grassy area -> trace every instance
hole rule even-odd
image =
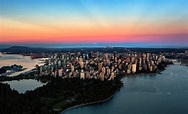
[[[62,102],[61,102],[53,106],[53,109],[64,109],[64,107],[68,104],[70,104],[64,101]]]

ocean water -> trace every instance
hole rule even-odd
[[[115,95],[112,99],[108,101],[103,103],[85,106],[72,109],[65,112],[62,114],[188,114],[188,97],[187,99],[188,93],[188,67],[175,64],[177,65],[173,65],[169,66],[166,70],[161,73],[163,74],[157,74],[154,76],[148,76],[150,75],[131,77],[126,77],[122,79],[124,85],[119,92],[115,94]]]

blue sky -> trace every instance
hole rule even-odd
[[[0,42],[4,44],[26,44],[30,43],[34,44],[36,43],[47,44],[51,43],[55,44],[59,43],[66,44],[96,44],[94,43],[102,44],[106,43],[108,44],[119,43],[130,44],[141,43],[149,45],[151,44],[158,45],[171,45],[184,46],[188,45],[188,22],[188,0],[0,0],[0,27],[1,33],[0,38]]]

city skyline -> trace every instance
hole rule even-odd
[[[0,43],[3,44],[51,44],[62,44],[75,46],[81,44],[93,44],[94,46],[103,44],[111,46],[129,44],[133,47],[150,47],[154,46],[158,47],[165,46],[173,46],[186,47],[188,44],[188,5],[188,0],[161,0],[157,1],[153,0],[90,0],[55,0],[57,1],[49,0],[13,0],[15,1],[7,0],[0,0],[1,3],[0,8]]]

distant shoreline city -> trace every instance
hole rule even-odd
[[[68,77],[73,77],[92,78],[105,80],[104,79],[110,78],[109,80],[113,79],[117,74],[123,73],[127,74],[156,72],[159,70],[157,66],[162,62],[165,62],[166,60],[165,56],[171,59],[181,59],[182,63],[186,65],[188,61],[185,61],[188,51],[185,49],[176,49],[175,52],[180,53],[179,56],[173,56],[174,49],[170,49],[166,48],[162,49],[148,48],[149,49],[141,48],[132,48],[114,47],[92,48],[77,48],[73,49],[69,48],[54,49],[46,48],[45,49],[41,48],[35,48],[19,46],[14,46],[9,48],[1,50],[5,53],[20,54],[25,56],[29,56],[33,59],[39,58],[45,58],[43,64],[39,65],[36,63],[37,66],[32,66],[37,69],[31,72],[37,72],[36,75],[45,75],[60,76],[65,78]],[[20,71],[25,69],[15,68],[12,72]],[[6,70],[0,74],[3,76],[11,74],[11,72],[5,74]],[[149,50],[148,54],[145,50]],[[6,69],[10,69],[8,66]]]
[[[132,73],[132,74],[136,73],[157,72],[158,69],[157,66],[161,62],[166,60],[165,57],[172,59],[180,59],[183,64],[187,65],[186,57],[188,53],[186,49],[176,49],[163,48],[165,49],[151,48],[146,49],[144,48],[132,48],[114,47],[92,48],[77,48],[73,49],[69,48],[62,49],[54,48],[56,49],[46,48],[35,48],[20,46],[14,46],[2,50],[3,53],[10,53],[15,54],[13,53],[24,55],[31,56],[32,59],[41,58],[48,58],[44,62],[42,66],[36,63],[37,71],[33,70],[32,72],[38,72],[35,74],[40,75],[52,75],[56,77],[58,75],[64,77],[74,77],[91,78],[101,79],[102,76],[103,80],[108,78],[113,79],[117,74],[122,73],[128,74]],[[0,75],[8,75],[12,73],[5,73],[6,71],[5,69]],[[177,53],[175,57],[173,50]],[[19,67],[17,71],[22,71]],[[15,72],[15,66],[14,69],[12,72]],[[6,69],[11,69],[7,67]],[[145,51],[148,50],[148,54],[147,51]]]
[[[157,44],[159,45],[154,44],[150,44],[138,43],[127,43],[129,44],[124,43],[120,44],[122,43],[112,44],[114,43],[106,44],[104,43],[92,44],[87,43],[89,44],[84,43],[86,44],[3,44],[5,45],[0,44],[0,50],[16,46],[24,47],[39,48],[51,48],[55,49],[59,48],[57,49],[66,48],[74,48],[72,49],[77,48],[97,48],[114,47],[131,48],[156,48],[160,49],[161,48],[178,49],[188,49],[188,46],[178,45],[172,45],[166,46],[168,45],[163,45]]]

